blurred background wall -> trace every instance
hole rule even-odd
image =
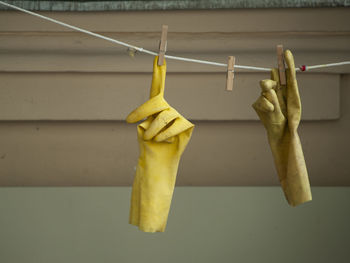
[[[267,73],[236,70],[233,93],[225,92],[225,68],[168,60],[167,65],[166,99],[171,105],[196,124],[193,136],[180,164],[177,184],[181,186],[176,192],[166,234],[145,235],[127,224],[130,187],[138,155],[135,125],[126,124],[124,120],[128,113],[147,99],[150,86],[153,57],[140,53],[131,59],[125,48],[81,34],[18,12],[0,11],[0,186],[1,262],[134,262],[139,259],[148,262],[347,262],[350,231],[346,223],[349,219],[350,145],[348,137],[350,130],[350,67],[329,68],[297,74],[303,107],[303,120],[299,129],[315,200],[298,208],[289,208],[280,189],[264,129],[250,106],[260,94],[259,80],[270,77]],[[169,25],[168,54],[215,61],[225,63],[228,55],[236,55],[236,64],[269,67],[276,67],[276,44],[282,44],[294,54],[296,65],[309,65],[350,60],[350,13],[348,8],[284,8],[280,8],[143,11],[67,12],[62,9],[54,12],[42,11],[44,15],[148,49],[157,50],[162,23]],[[96,186],[91,188],[68,186]],[[28,188],[22,186],[42,186]]]

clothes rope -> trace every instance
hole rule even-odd
[[[100,34],[89,31],[66,23],[39,14],[2,1],[0,1],[0,5],[1,4],[6,6],[17,10],[40,18],[60,25],[71,29],[83,33],[120,45],[136,50],[136,51],[156,56],[158,53],[120,41],[115,39],[104,36]],[[165,55],[165,58],[182,61],[204,64],[223,67],[227,67],[227,64],[203,60],[174,56],[169,55]],[[340,66],[345,65],[349,65],[350,61],[346,61],[342,62],[332,63],[318,65],[308,66],[303,65],[299,68],[294,69],[297,71],[303,71],[320,68]],[[271,68],[260,67],[239,65],[235,65],[235,68],[260,71],[271,71]]]

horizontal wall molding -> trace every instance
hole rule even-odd
[[[189,11],[171,11],[165,12],[159,11],[137,12],[102,12],[80,13],[58,12],[41,12],[39,13],[85,29],[97,32],[154,32],[158,30],[160,34],[162,24],[169,24],[169,37],[172,32],[245,32],[288,31],[350,31],[350,25],[348,22],[350,12],[350,8],[325,8],[323,9],[284,9],[246,10],[242,9],[238,10],[211,10]],[[0,31],[72,31],[63,27],[20,12],[8,12],[0,11]]]
[[[0,122],[0,186],[128,186],[132,185],[139,152],[136,125],[123,122]],[[280,185],[278,179],[264,127],[260,122],[193,122],[196,126],[191,139],[181,160],[177,178],[177,185],[194,186],[257,186]],[[310,180],[311,186],[350,186],[349,167],[349,148],[346,140],[349,134],[349,119],[342,119],[336,122],[302,122],[299,128],[299,133],[302,143]]]
[[[109,51],[97,52],[87,52],[80,50],[71,51],[53,50],[48,51],[42,50],[10,52],[0,53],[0,72],[4,72],[53,73],[81,72],[82,73],[123,73],[127,74],[146,73],[151,73],[153,69],[153,56],[145,54],[136,54],[135,58],[131,58],[126,52],[126,48],[121,49],[118,46],[114,52],[112,47]],[[168,52],[169,55],[177,55],[197,59],[201,59],[223,63],[227,63],[227,54],[231,54],[236,56],[236,64],[243,65],[273,68],[277,66],[277,61],[275,51],[271,46],[267,51],[263,52],[245,51],[228,51],[224,53],[203,53]],[[339,50],[314,52],[302,51],[296,51],[292,49],[294,54],[296,66],[303,65],[313,65],[350,60],[350,52],[338,51]],[[225,73],[227,68],[173,60],[167,60],[167,73]],[[323,68],[301,73],[299,74],[306,75],[315,73],[334,74],[345,74],[350,73],[350,65],[340,66],[342,67]],[[240,69],[236,69],[237,75],[241,72],[252,73],[259,73],[259,71]]]
[[[0,120],[125,120],[126,116],[135,108],[147,100],[151,83],[152,74],[122,74],[100,73],[89,74],[85,73],[35,73],[1,73],[0,104]],[[258,120],[257,116],[251,106],[260,94],[259,80],[268,78],[269,74],[259,73],[246,73],[236,74],[233,93],[225,91],[225,74],[220,73],[204,74],[194,74],[168,73],[166,81],[165,97],[171,105],[179,110],[188,118],[194,120]],[[339,118],[339,75],[331,74],[310,74],[298,76],[303,108],[303,120],[330,120]]]
[[[133,59],[127,53],[127,48],[99,39],[76,33],[25,33],[17,34],[13,32],[9,34],[0,34],[0,72],[120,72],[131,73],[152,71],[152,56],[138,52]],[[296,65],[311,65],[329,63],[350,60],[350,31],[343,34],[329,35],[328,33],[316,35],[299,34],[295,35],[285,35],[278,33],[270,33],[266,35],[258,33],[217,33],[176,33],[169,37],[167,54],[226,63],[228,55],[236,55],[236,64],[266,67],[276,67],[277,62],[275,47],[276,43],[281,43],[293,52]],[[130,33],[108,33],[107,36],[151,50],[156,51],[159,40],[159,34],[153,33]],[[180,61],[168,60],[168,72],[225,72],[226,68]],[[319,69],[311,72],[338,73],[336,74],[350,73],[350,65],[345,66]],[[247,72],[249,71],[237,69],[237,72]]]

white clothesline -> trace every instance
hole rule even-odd
[[[158,53],[139,47],[114,39],[77,27],[42,15],[21,8],[2,1],[0,1],[0,4],[40,18],[60,25],[92,36],[112,42],[116,44],[124,46],[137,51],[156,56]],[[165,55],[166,58],[176,60],[191,62],[210,65],[223,67],[227,68],[227,64],[203,60],[194,59],[175,56]],[[346,65],[350,64],[350,61],[343,61],[345,62],[331,63],[318,65],[308,66],[301,66],[300,68],[296,68],[296,71],[303,71],[313,69]],[[235,68],[246,69],[250,70],[263,71],[271,71],[270,68],[259,67],[239,65],[235,65]]]

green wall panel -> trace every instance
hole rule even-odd
[[[313,201],[295,208],[288,206],[279,187],[180,187],[176,188],[167,228],[165,233],[150,234],[141,232],[135,227],[128,224],[130,187],[82,187],[80,188],[0,188],[0,262],[13,263],[24,262],[28,263],[49,262],[79,262],[83,263],[108,262],[179,263],[195,262],[208,263],[216,262],[303,263],[349,262],[350,252],[348,248],[350,241],[350,211],[349,207],[350,187],[313,187]]]

